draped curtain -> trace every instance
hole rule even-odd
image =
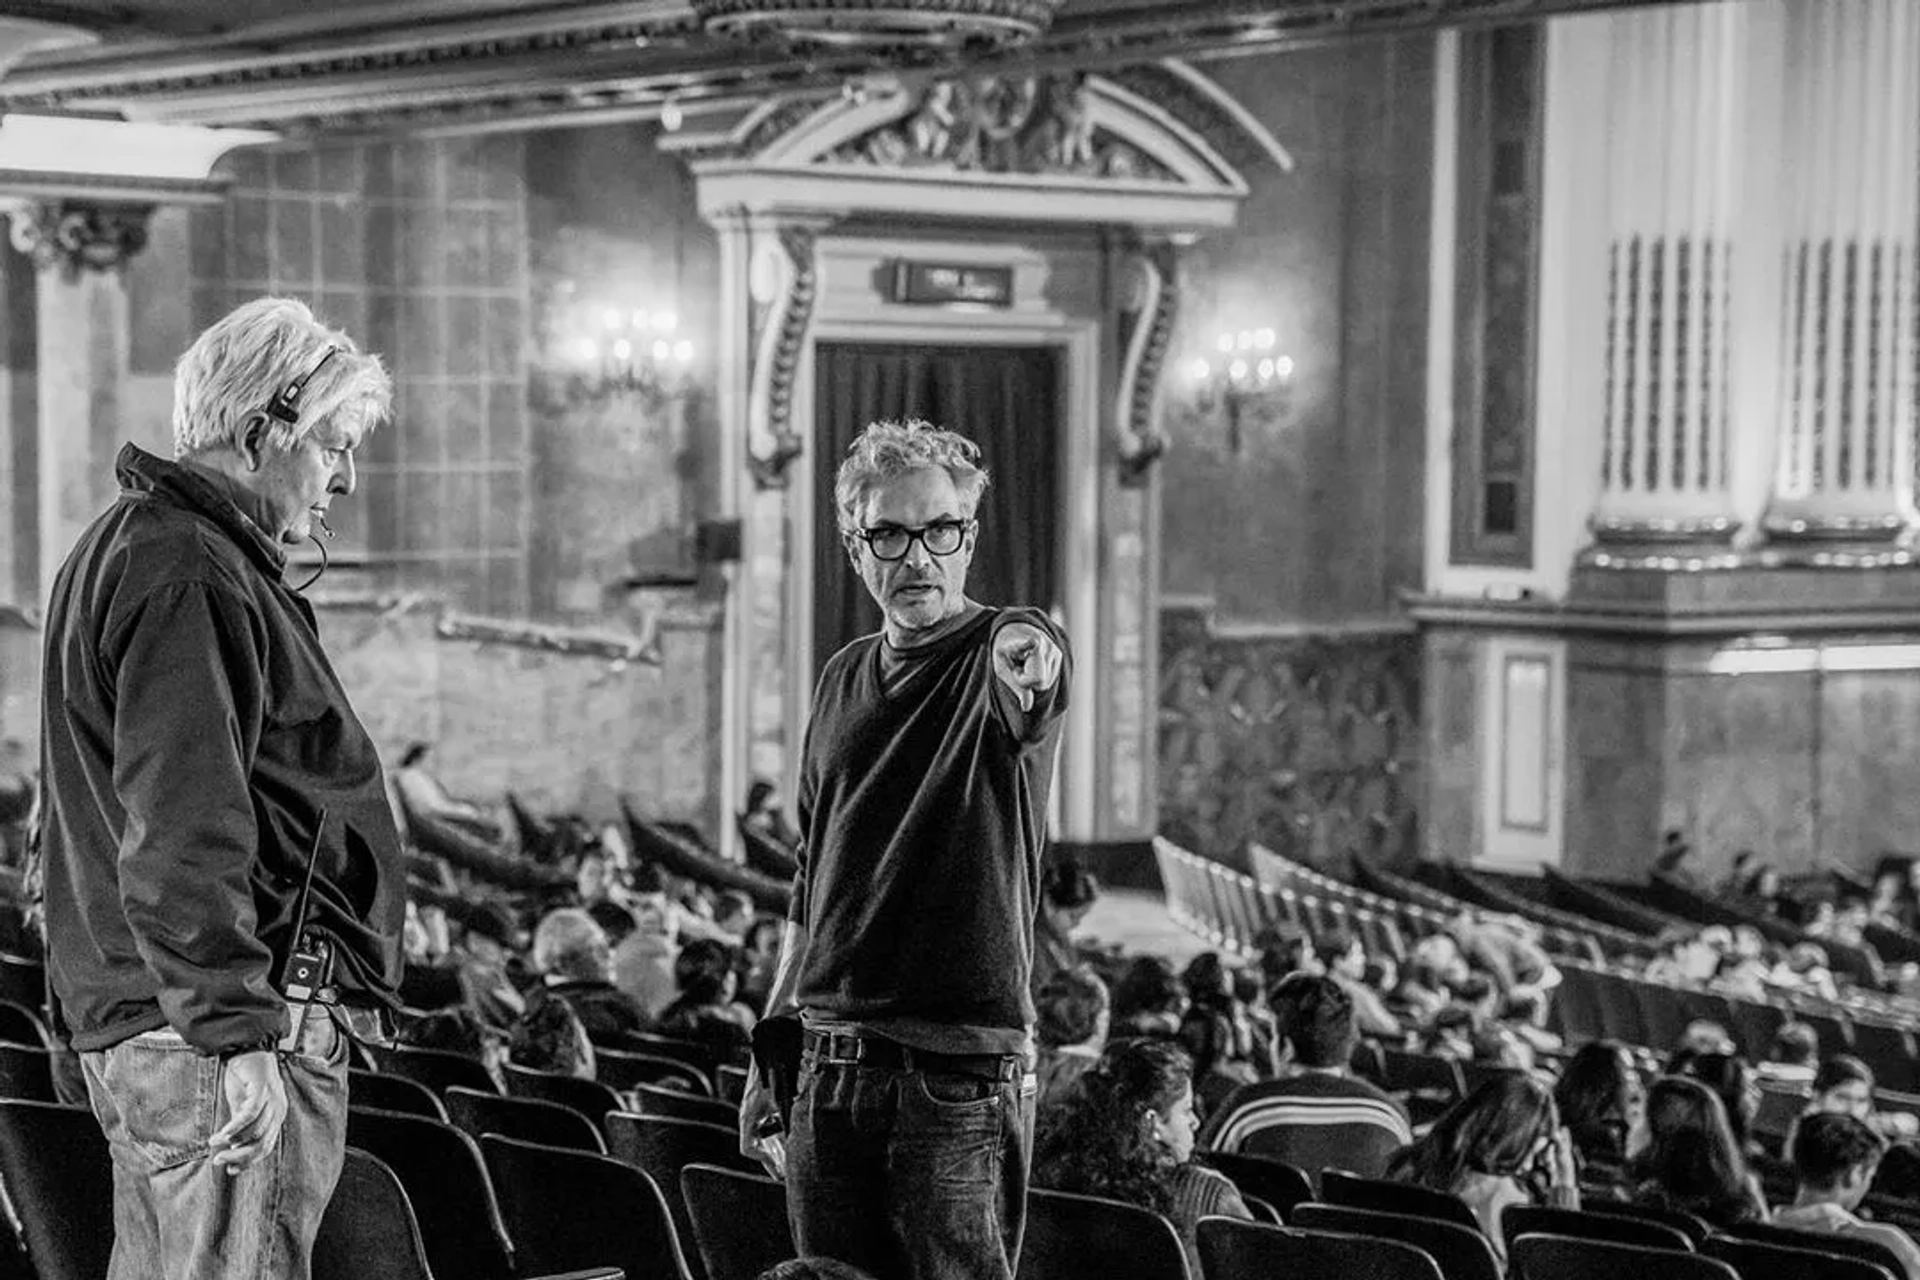
[[[965,435],[978,444],[991,481],[980,506],[978,542],[967,580],[968,597],[986,604],[1052,607],[1058,602],[1059,421],[1061,400],[1059,349],[1054,347],[936,347],[858,343],[824,343],[817,345],[814,484],[817,513],[813,650],[816,671],[844,644],[880,629],[880,613],[846,556],[835,526],[834,479],[851,443],[870,421],[919,418]]]

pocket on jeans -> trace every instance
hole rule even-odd
[[[106,1094],[107,1114],[102,1117],[110,1137],[117,1137],[136,1149],[159,1170],[205,1157],[215,1125],[219,1094],[219,1059],[196,1051],[182,1041],[170,1045],[163,1038],[140,1036],[105,1050],[95,1062],[99,1084]]]
[[[947,1072],[935,1073],[922,1071],[915,1073],[915,1081],[920,1092],[939,1109],[967,1112],[991,1112],[996,1105],[1000,1088],[998,1082],[977,1076]]]

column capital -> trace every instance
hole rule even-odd
[[[66,280],[77,280],[84,271],[113,272],[146,246],[153,205],[59,199],[26,201],[8,210],[11,243],[42,271],[57,268]]]

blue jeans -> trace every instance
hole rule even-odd
[[[787,1172],[788,1210],[795,1242],[802,1256],[826,1256],[861,1267],[880,1280],[1012,1280],[1021,1246],[1034,1121],[1035,1087],[1030,1075],[1002,1082],[959,1073],[892,1069],[821,1060],[810,1052],[803,1057],[790,1123]]]
[[[108,1280],[308,1280],[314,1238],[343,1166],[345,1139],[348,1038],[320,1005],[308,1011],[296,1049],[278,1055],[289,1108],[275,1147],[267,1156],[236,1175],[212,1165],[207,1141],[227,1118],[218,1059],[200,1053],[169,1028],[149,1032],[81,1057],[93,1111],[108,1140],[113,1164],[115,1238]]]

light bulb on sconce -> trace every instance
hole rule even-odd
[[[1278,337],[1275,328],[1263,326],[1219,332],[1213,344],[1218,358],[1193,357],[1186,366],[1194,407],[1207,415],[1224,410],[1228,450],[1236,455],[1242,450],[1242,420],[1249,411],[1259,411],[1268,422],[1278,422],[1290,408],[1295,362],[1292,357],[1278,351]]]
[[[576,283],[567,280],[557,287],[547,381],[565,401],[600,400],[622,395],[636,395],[658,405],[684,398],[690,385],[696,350],[693,341],[676,337],[680,319],[672,307],[615,305],[603,299],[585,299]]]

